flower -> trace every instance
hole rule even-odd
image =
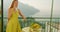
[[[30,26],[32,27],[30,28],[37,29],[41,28],[41,25],[37,24],[38,23],[34,23]]]

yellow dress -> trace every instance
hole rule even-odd
[[[18,21],[18,14],[19,16],[18,11],[16,12],[13,11],[12,15],[8,23],[6,28],[6,32],[21,32],[21,30],[22,32],[21,27]]]

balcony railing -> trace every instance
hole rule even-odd
[[[42,32],[45,32],[49,30],[46,30],[46,23],[52,23],[50,21],[50,17],[27,17],[27,22],[25,23],[23,22],[21,17],[18,17],[19,21],[21,25],[21,28],[28,27],[29,27],[31,23],[37,23],[41,25],[42,27]],[[52,22],[56,23],[60,23],[60,18],[54,17],[53,16]],[[4,26],[3,29],[4,27],[4,32],[6,31],[6,29],[7,17],[4,17],[3,19],[4,25]],[[52,27],[55,27],[58,31],[58,28],[54,26]],[[55,25],[57,24],[53,24],[51,25]],[[26,25],[23,24],[28,24]],[[37,19],[37,20],[36,21],[36,19]],[[42,21],[42,19],[43,19],[43,20]]]

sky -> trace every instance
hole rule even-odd
[[[19,2],[21,2],[25,4],[31,5],[31,6],[35,7],[35,8],[40,10],[40,12],[32,16],[50,16],[51,12],[51,4],[52,0],[19,0]],[[54,9],[53,16],[55,17],[59,17],[60,15],[59,11],[60,13],[60,1],[59,3],[60,0],[54,0],[54,6],[53,11]]]
[[[35,8],[39,10],[39,12],[33,15],[30,16],[35,17],[50,17],[51,11],[51,4],[52,0],[20,0],[18,1],[24,4],[26,4]],[[60,0],[54,0],[54,4],[53,13],[53,17],[60,17],[60,1],[59,3]],[[5,6],[7,3],[6,2],[6,0],[4,0],[4,3],[6,3],[6,4],[4,4]],[[10,2],[10,3],[8,3],[9,6],[11,2],[13,1],[9,0]],[[7,0],[7,1],[8,1],[8,0]]]

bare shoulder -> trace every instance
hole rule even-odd
[[[20,9],[17,10],[20,11]]]
[[[20,12],[20,9],[18,9],[18,12]]]
[[[13,8],[9,8],[8,11],[8,12],[12,12]]]

